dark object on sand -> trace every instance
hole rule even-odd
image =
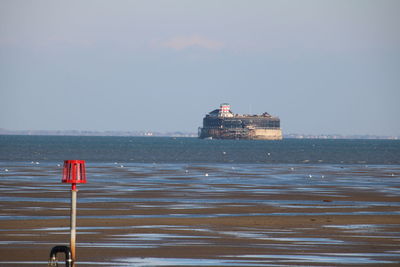
[[[65,266],[67,267],[71,267],[72,265],[72,260],[71,251],[69,247],[65,246],[57,246],[53,247],[50,253],[50,256],[48,266],[54,267],[58,266],[58,263],[57,254],[60,253],[60,252],[65,254]]]

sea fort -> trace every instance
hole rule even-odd
[[[203,119],[203,127],[200,127],[198,132],[199,138],[206,139],[240,139],[263,140],[282,140],[282,131],[280,127],[280,118],[273,116],[266,112],[260,115],[250,115],[234,114],[230,109],[230,105],[226,103],[221,104],[219,109],[216,109],[207,114]]]

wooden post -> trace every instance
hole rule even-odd
[[[70,245],[72,261],[72,267],[75,267],[76,257],[76,251],[75,247],[76,241],[76,205],[77,193],[76,184],[72,184],[71,197],[71,203],[70,230],[71,234]]]

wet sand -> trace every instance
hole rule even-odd
[[[400,262],[400,214],[399,181],[400,167],[347,166],[343,167],[283,166],[261,166],[257,167],[197,165],[119,166],[93,166],[89,168],[89,184],[79,186],[78,198],[77,245],[78,266],[285,266],[293,265],[308,266],[398,266]],[[57,245],[69,245],[69,186],[59,184],[59,168],[54,166],[41,166],[12,165],[8,173],[1,173],[0,266],[45,266],[51,248]],[[43,182],[39,186],[36,178]]]

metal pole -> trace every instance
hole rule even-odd
[[[77,193],[76,184],[72,184],[71,197],[71,218],[70,216],[71,222],[71,227],[70,225],[71,231],[71,235],[70,246],[72,259],[72,263],[71,266],[74,267],[75,267],[76,257],[75,249],[76,233],[76,205]]]

